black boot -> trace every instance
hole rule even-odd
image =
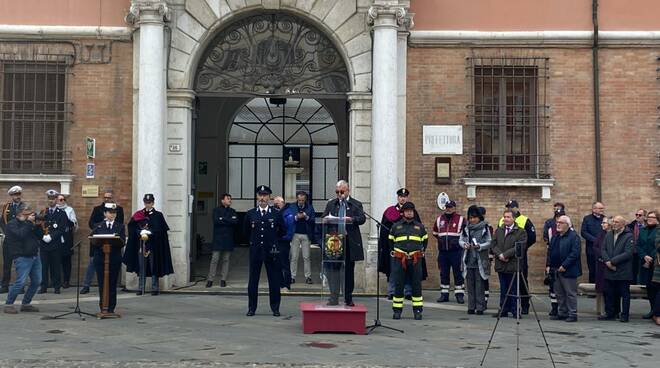
[[[80,294],[85,294],[89,293],[89,287],[85,286],[82,289],[81,287]]]
[[[220,282],[220,286],[222,287],[226,287],[227,285],[225,280],[221,280]]]
[[[551,303],[551,311],[549,312],[549,316],[557,316],[558,314],[558,303]]]
[[[212,287],[213,281],[210,280],[206,282],[206,288],[208,288]]]
[[[414,319],[417,320],[422,320],[422,311],[414,311]]]
[[[449,293],[441,293],[440,297],[436,300],[439,303],[448,302],[449,298]]]
[[[394,310],[393,315],[393,319],[396,320],[400,320],[401,318],[401,314],[402,314],[401,310]]]
[[[462,293],[457,293],[459,294],[455,294],[456,300],[458,304],[464,304],[464,294]]]

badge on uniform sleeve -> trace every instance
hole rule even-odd
[[[54,225],[53,223],[53,227],[55,230],[58,226],[56,222]]]
[[[402,227],[402,225],[398,225],[397,224],[396,229],[401,229]]]
[[[419,226],[415,225],[414,224],[414,229],[417,230],[421,230],[421,228]]]

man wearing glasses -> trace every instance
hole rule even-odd
[[[113,198],[114,198],[112,189],[107,189],[103,195],[103,202],[94,208],[91,215],[88,223],[90,230],[94,230],[96,224],[100,223],[105,219],[104,213],[105,203],[114,203]],[[95,270],[93,260],[93,249],[90,243],[89,261],[83,282],[83,287],[80,291],[81,294],[88,294],[91,283],[93,276],[94,278]],[[122,207],[116,204],[116,214],[115,223],[124,224],[124,212]]]
[[[633,235],[634,244],[633,251],[633,272],[632,285],[637,283],[638,272],[640,264],[638,256],[637,245],[638,240],[640,232],[646,225],[646,221],[647,211],[641,208],[636,211],[635,218],[632,222],[627,225],[627,227]]]
[[[585,240],[585,250],[589,275],[588,274],[589,283],[595,283],[596,277],[596,258],[593,247],[596,240],[602,229],[601,224],[603,220],[605,208],[604,204],[598,201],[593,203],[592,208],[592,213],[584,217],[581,226],[581,235]]]
[[[326,206],[323,216],[324,218],[329,216],[344,219],[346,223],[337,225],[338,233],[345,233],[344,255],[345,265],[344,290],[344,301],[346,306],[354,306],[352,295],[354,287],[354,274],[355,262],[364,260],[364,254],[359,226],[366,222],[366,217],[364,213],[362,203],[350,196],[350,187],[347,181],[341,180],[336,184],[336,198],[329,201]],[[341,279],[336,271],[329,270],[328,274],[330,293],[331,294],[327,305],[338,305],[338,299],[341,286]],[[345,230],[340,228],[345,226]]]
[[[559,306],[557,314],[550,317],[550,319],[557,320],[564,320],[567,322],[577,322],[577,277],[582,275],[580,256],[580,239],[572,228],[572,224],[570,218],[565,215],[560,215],[556,221],[556,225],[557,235],[551,237],[547,254],[546,267],[546,272],[553,275],[554,284],[554,288]]]

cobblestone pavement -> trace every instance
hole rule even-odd
[[[368,336],[333,334],[302,334],[299,302],[320,299],[316,297],[285,296],[282,305],[282,317],[276,318],[269,313],[266,297],[261,297],[257,317],[244,317],[247,301],[246,296],[189,295],[174,294],[138,297],[131,294],[120,294],[117,311],[123,315],[119,320],[97,320],[93,318],[82,321],[75,315],[56,320],[43,320],[42,317],[70,311],[74,301],[72,291],[68,290],[60,296],[38,294],[35,303],[42,311],[36,314],[0,315],[0,367],[120,367],[133,368],[170,367],[412,367],[478,367],[496,320],[488,316],[466,315],[464,306],[432,303],[435,292],[426,291],[424,321],[412,321],[410,306],[406,305],[403,321],[392,321],[389,302],[381,300],[381,317],[384,324],[406,330],[403,334],[380,328]],[[660,329],[639,317],[649,308],[646,300],[633,300],[633,320],[629,323],[596,321],[593,311],[593,299],[580,299],[580,322],[571,324],[547,319],[546,297],[535,297],[535,305],[541,309],[539,316],[557,367],[657,367],[660,348]],[[552,368],[537,322],[527,315],[520,323],[520,367]],[[484,367],[515,367],[516,327],[515,320],[504,318],[497,330]],[[94,312],[99,308],[94,295],[83,298],[82,311]],[[357,302],[366,304],[370,312],[366,322],[374,320],[375,298],[358,298]]]

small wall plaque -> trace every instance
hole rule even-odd
[[[95,177],[95,164],[93,163],[87,163],[86,166],[86,177],[87,179],[91,179]]]
[[[86,137],[86,152],[87,158],[91,159],[95,158],[95,139],[90,137]]]
[[[435,176],[437,184],[447,184],[451,183],[451,158],[443,157],[435,157]]]
[[[168,147],[170,153],[177,153],[181,152],[181,144],[177,143],[170,143]]]
[[[99,186],[97,185],[82,185],[82,197],[87,198],[94,198],[99,196]]]

